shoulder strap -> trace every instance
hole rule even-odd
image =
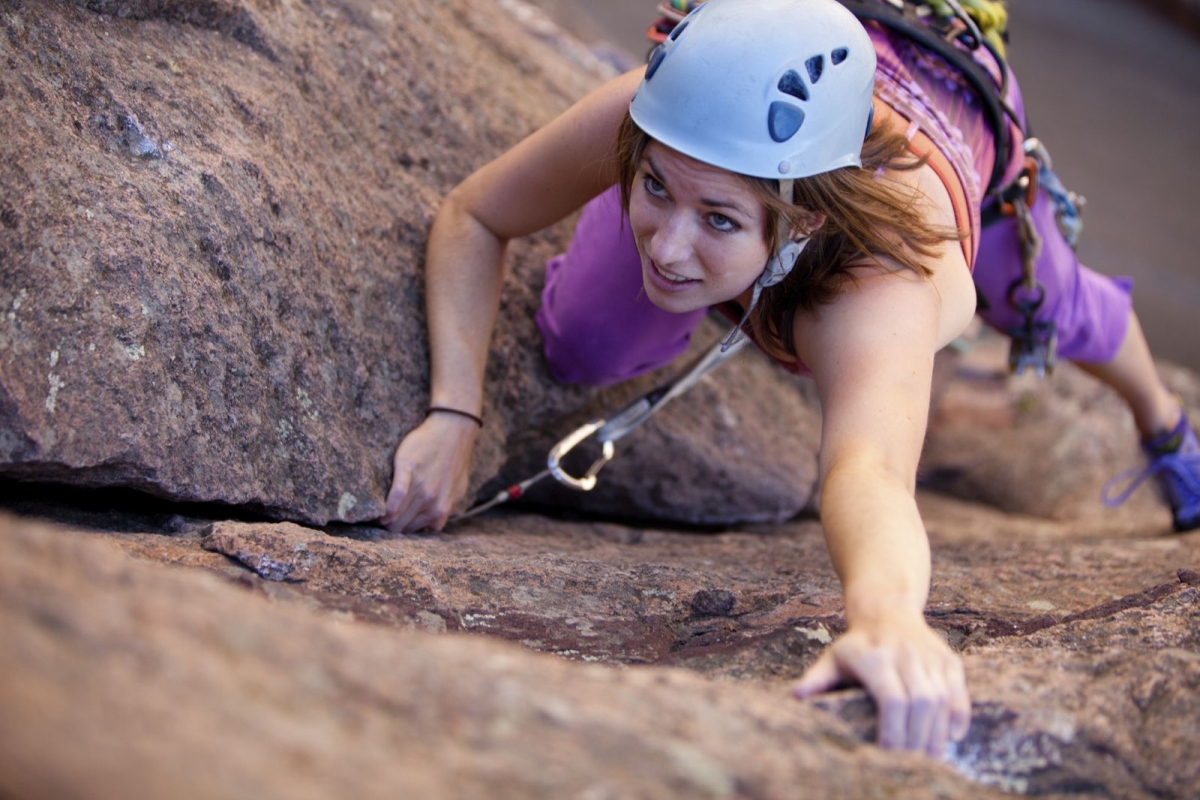
[[[903,3],[904,9],[899,9],[889,2],[877,0],[838,0],[861,20],[871,20],[897,31],[944,59],[965,77],[980,100],[984,114],[993,133],[996,155],[992,173],[988,181],[987,194],[999,189],[1012,151],[1012,138],[1008,114],[1001,99],[1001,88],[987,71],[967,52],[941,36],[913,13],[911,3]],[[999,55],[995,53],[1002,69],[1007,69]],[[983,42],[974,42],[976,47]]]

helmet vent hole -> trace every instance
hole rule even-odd
[[[844,62],[848,57],[848,48],[839,48],[832,51],[831,56],[831,63],[836,66]]]
[[[815,85],[819,80],[823,72],[824,66],[824,58],[821,54],[810,58],[805,63],[811,83]]]
[[[809,101],[809,96],[807,88],[799,74],[792,70],[790,70],[783,75],[778,84],[779,91],[792,96],[802,101]]]
[[[690,23],[686,20],[676,26],[670,33],[668,38],[672,41],[676,41],[688,26]]]
[[[800,128],[805,118],[803,110],[788,103],[776,101],[769,106],[768,125],[770,136],[776,143],[782,143],[793,137]]]
[[[660,43],[652,52],[649,58],[644,77],[644,80],[649,81],[655,74],[667,54],[664,46]]]

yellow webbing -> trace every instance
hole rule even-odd
[[[1005,55],[1003,37],[1007,24],[1007,12],[1002,0],[959,0],[962,7],[974,21],[984,35],[1002,57]],[[953,17],[953,10],[945,0],[925,0],[939,17]]]

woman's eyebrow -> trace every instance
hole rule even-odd
[[[726,200],[706,198],[701,197],[701,203],[710,207],[733,210],[748,216],[748,212],[739,204],[731,200]],[[646,154],[643,158],[647,165],[649,170],[658,181],[665,186],[668,186],[667,181],[663,178],[662,173],[650,155]]]
[[[643,154],[643,160],[648,166],[649,170],[657,180],[665,186],[666,182],[663,178],[661,171],[655,163],[652,157],[648,154]]]
[[[747,214],[743,207],[735,202],[704,198],[700,198],[702,203],[711,207],[733,210],[742,214]]]

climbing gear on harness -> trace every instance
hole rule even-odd
[[[1038,182],[1054,201],[1057,225],[1065,240],[1072,249],[1076,250],[1083,226],[1082,213],[1087,200],[1081,195],[1067,189],[1053,170],[1053,164],[1049,153],[1044,144],[1036,137],[1028,137],[1024,143],[1024,151],[1035,160],[1038,166]]]
[[[590,491],[596,486],[598,473],[615,457],[615,443],[640,426],[670,400],[689,390],[707,374],[741,350],[750,341],[742,338],[727,347],[720,341],[690,364],[688,368],[675,380],[646,394],[608,418],[590,421],[569,434],[552,447],[548,455],[546,469],[501,491],[489,500],[479,503],[451,520],[456,521],[467,519],[505,502],[520,498],[532,486],[547,477],[553,477],[565,486],[582,491]],[[584,474],[578,477],[569,474],[562,465],[562,459],[579,445],[593,436],[600,443],[601,453]]]
[[[1028,157],[1035,161],[1037,172],[1037,185],[1048,193],[1055,205],[1056,223],[1065,240],[1072,249],[1076,250],[1083,226],[1082,212],[1086,206],[1086,198],[1078,193],[1068,190],[1053,170],[1053,163],[1046,147],[1038,138],[1031,136],[1025,140],[1023,148]],[[984,207],[981,213],[981,226],[986,228],[1011,215],[1011,210],[1007,205],[1016,194],[1028,193],[1027,184],[1021,183],[1025,172],[997,195],[996,200]]]
[[[1045,287],[1036,279],[1036,263],[1044,244],[1033,222],[1030,209],[1036,200],[1038,190],[1039,164],[1032,156],[1027,156],[1025,169],[1009,191],[997,201],[1003,214],[1017,217],[1017,242],[1022,264],[1022,277],[1012,282],[1007,290],[1007,303],[1022,315],[1023,320],[1021,324],[1006,331],[1011,339],[1009,358],[1010,371],[1020,376],[1028,367],[1040,378],[1052,373],[1056,358],[1057,330],[1054,320],[1038,321],[1035,316],[1045,300]]]
[[[1102,492],[1103,503],[1110,508],[1120,505],[1147,479],[1153,476],[1158,479],[1172,509],[1174,529],[1179,532],[1200,528],[1200,444],[1184,413],[1173,430],[1143,443],[1143,449],[1150,461],[1148,465],[1121,472],[1107,483]],[[1122,484],[1128,484],[1121,493],[1114,496],[1112,491]]]
[[[1045,300],[1045,290],[1041,283],[1037,283],[1031,296],[1021,296],[1021,291],[1027,289],[1020,278],[1009,287],[1008,302],[1023,315],[1023,323],[1006,331],[1011,340],[1008,362],[1012,374],[1021,375],[1028,367],[1041,379],[1052,373],[1056,362],[1057,344],[1056,323],[1052,320],[1037,320],[1034,316]]]
[[[871,115],[876,58],[874,48],[862,25],[835,0],[707,0],[684,18],[650,57],[643,80],[629,107],[630,115],[639,128],[659,142],[706,164],[753,177],[794,179],[861,164],[861,150]]]
[[[1025,141],[1026,164],[1021,174],[983,213],[983,225],[989,225],[1006,216],[1015,216],[1017,220],[1018,245],[1022,262],[1022,277],[1010,285],[1007,295],[1008,304],[1023,316],[1022,324],[1006,331],[1012,340],[1009,358],[1010,371],[1019,375],[1028,367],[1040,377],[1052,374],[1056,358],[1057,330],[1054,320],[1039,321],[1034,318],[1045,297],[1044,287],[1036,278],[1036,262],[1042,250],[1042,240],[1033,223],[1030,211],[1038,196],[1039,189],[1044,189],[1055,204],[1057,225],[1064,238],[1072,249],[1076,247],[1082,228],[1081,210],[1085,202],[1083,197],[1067,190],[1053,172],[1050,156],[1044,145],[1034,136]]]
[[[939,18],[944,19],[959,16],[964,12],[977,27],[982,36],[990,43],[1001,56],[1005,56],[1005,44],[1007,25],[1007,11],[1002,3],[997,0],[961,0],[961,5],[943,0],[925,0]]]

